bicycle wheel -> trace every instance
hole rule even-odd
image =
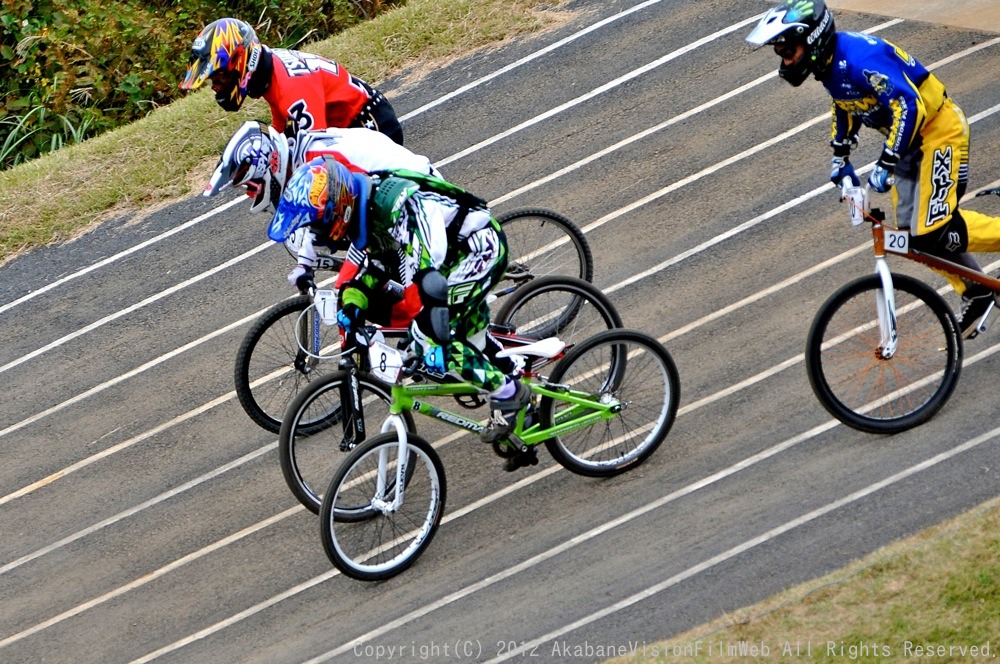
[[[301,295],[280,302],[269,309],[254,322],[242,341],[236,356],[234,379],[237,397],[246,414],[257,424],[266,430],[275,433],[279,431],[283,414],[291,401],[305,386],[308,382],[326,370],[336,368],[335,363],[326,367],[323,362],[309,356],[300,348],[299,339],[310,339],[302,345],[310,349],[316,342],[311,340],[314,308],[303,317],[302,313],[312,305],[309,296]],[[319,348],[339,343],[339,333],[336,326],[327,326],[320,324]]]
[[[616,329],[599,333],[575,346],[553,369],[549,382],[590,394],[595,401],[604,404],[618,402],[622,408],[613,418],[562,434],[545,442],[547,449],[558,462],[572,472],[591,477],[609,477],[625,472],[646,460],[664,441],[675,419],[680,395],[680,385],[676,368],[667,350],[654,337],[632,330]],[[582,414],[578,406],[545,396],[539,407],[542,426],[548,428]]]
[[[899,433],[923,423],[935,414],[949,398],[957,382],[962,362],[962,343],[955,318],[945,302],[934,290],[917,280],[904,275],[893,275],[899,339],[895,354],[889,359],[881,358],[875,291],[882,287],[878,276],[870,275],[846,284],[825,302],[817,313],[807,338],[805,361],[810,385],[822,405],[836,418],[852,428],[871,433]]]
[[[554,212],[540,209],[526,209],[509,212],[497,218],[506,235],[509,252],[509,263],[505,277],[492,291],[498,296],[509,294],[518,286],[533,279],[548,275],[562,275],[592,281],[593,275],[593,259],[589,245],[582,231],[569,219]]]
[[[444,470],[439,456],[428,442],[414,435],[408,436],[409,458],[414,471],[406,483],[402,503],[393,509],[390,505],[396,497],[395,482],[389,480],[396,474],[398,439],[396,432],[389,432],[369,439],[354,449],[337,470],[323,499],[320,516],[321,538],[327,557],[345,575],[362,580],[382,580],[396,575],[412,565],[430,543],[440,523],[445,505],[446,485]],[[333,505],[366,505],[371,518],[346,523],[338,517]],[[378,491],[380,464],[383,470],[382,478],[387,487],[378,503]]]
[[[348,378],[348,371],[338,370],[314,381],[295,397],[287,411],[279,433],[278,449],[282,472],[288,487],[302,505],[314,513],[319,513],[322,500],[321,491],[326,489],[338,464],[343,458],[345,433],[354,429],[355,421],[353,413],[346,416],[341,400],[341,390]],[[390,387],[372,376],[361,374],[358,379],[362,410],[368,432],[374,433],[389,414]],[[411,412],[402,413],[408,431],[415,431],[415,424]],[[343,505],[344,519],[352,518],[350,506]]]
[[[622,320],[616,308],[604,293],[591,283],[576,278],[560,276],[548,276],[534,280],[520,287],[508,297],[495,316],[494,324],[512,329],[519,336],[537,340],[556,336],[568,344],[573,344],[604,330],[623,327]]]

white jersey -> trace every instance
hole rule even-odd
[[[426,156],[419,155],[396,143],[384,134],[365,128],[330,128],[299,134],[294,146],[290,146],[291,172],[312,159],[323,156],[332,156],[353,171],[370,173],[376,171],[394,169],[405,169],[440,177],[441,175]]]

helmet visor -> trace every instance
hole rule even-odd
[[[279,205],[277,210],[268,230],[268,237],[275,242],[285,242],[298,229],[307,226],[315,221],[316,214],[314,209],[310,207],[306,208],[290,205],[285,205],[284,199]]]
[[[207,58],[192,54],[189,65],[184,78],[179,85],[179,88],[183,90],[196,90],[200,88],[209,77],[212,72],[211,61]]]

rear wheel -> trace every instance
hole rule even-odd
[[[525,209],[510,212],[497,218],[507,238],[509,263],[505,277],[493,290],[494,295],[501,297],[510,293],[518,286],[537,278],[552,275],[575,277],[590,282],[593,278],[593,259],[589,245],[582,231],[570,219],[551,211],[540,209]]]
[[[593,477],[607,477],[622,473],[642,463],[662,444],[672,427],[679,403],[680,385],[676,368],[667,350],[654,337],[632,330],[616,329],[600,333],[578,344],[554,367],[548,382],[587,394],[594,402],[605,405],[614,404],[618,410],[614,417],[561,433],[544,444],[558,463],[575,473]],[[546,397],[541,400],[539,411],[543,428],[549,428],[564,424],[589,412],[587,407]]]
[[[616,308],[604,293],[591,283],[576,278],[559,276],[548,276],[533,280],[519,288],[506,300],[495,316],[494,323],[512,330],[517,336],[537,340],[555,336],[568,344],[573,344],[604,330],[622,327],[622,320]]]

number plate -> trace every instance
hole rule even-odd
[[[333,290],[316,290],[314,298],[314,302],[324,324],[331,326],[337,324],[337,292]]]
[[[886,229],[884,232],[884,246],[885,250],[891,252],[899,254],[907,254],[909,250],[909,230],[892,230]]]
[[[372,372],[378,378],[390,384],[396,384],[403,365],[404,358],[401,352],[383,343],[376,341],[369,347],[369,355]]]

